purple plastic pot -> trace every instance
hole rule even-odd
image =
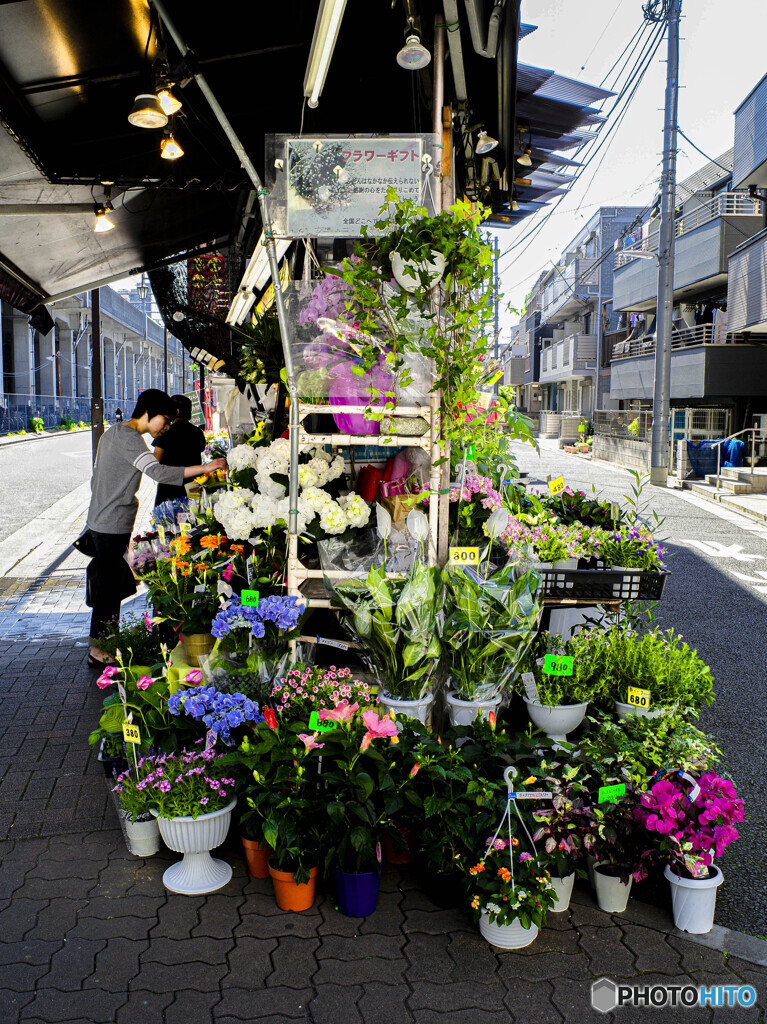
[[[342,914],[352,917],[365,917],[374,912],[377,905],[380,877],[380,872],[350,873],[335,868],[333,872],[335,880],[339,909]]]

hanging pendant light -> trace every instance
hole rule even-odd
[[[490,152],[498,146],[498,140],[491,136],[482,128],[478,133],[477,141],[475,151],[477,155],[483,155]]]
[[[114,211],[111,203],[108,202],[102,206],[97,206],[95,209],[96,216],[93,231],[96,233],[102,233],[110,231],[114,229],[115,225],[109,218],[108,214]]]
[[[137,95],[132,109],[128,116],[129,123],[137,127],[155,129],[165,127],[168,122],[168,116],[164,111],[157,96],[151,93]]]
[[[175,95],[168,86],[164,86],[157,92],[157,98],[164,113],[168,116],[175,114],[182,108],[182,103]]]
[[[161,144],[161,158],[167,160],[173,161],[183,156],[184,152],[182,148],[175,139],[172,132],[166,132]]]
[[[429,51],[422,43],[418,35],[411,28],[411,33],[406,38],[405,44],[398,52],[396,58],[397,64],[407,70],[416,71],[424,68],[430,64],[431,60],[431,55]]]

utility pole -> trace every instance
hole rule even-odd
[[[651,484],[666,487],[669,459],[669,436],[671,343],[673,308],[674,241],[679,55],[679,22],[681,10],[681,0],[663,0],[662,12],[658,12],[658,2],[651,0],[643,8],[646,20],[655,21],[666,20],[668,24],[668,48],[665,99],[663,164],[661,184],[661,219],[659,233],[655,368],[651,449]]]
[[[168,394],[168,338],[167,327],[164,328],[163,349],[163,357],[164,391]]]
[[[497,361],[499,357],[499,289],[500,284],[499,277],[499,239],[496,233],[493,237],[493,286],[494,308],[494,359]],[[494,390],[496,395],[498,392],[498,382],[495,383]]]

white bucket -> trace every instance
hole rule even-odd
[[[599,870],[603,865],[597,863],[594,870],[596,894],[598,905],[604,911],[610,913],[620,913],[625,912],[631,889],[633,880],[630,876],[627,883],[622,882],[620,878],[604,874]]]
[[[422,698],[415,700],[398,700],[391,697],[382,690],[379,690],[379,702],[386,712],[392,710],[397,715],[408,716],[426,724],[431,707],[434,701],[434,695],[430,692]]]
[[[551,876],[550,881],[556,897],[556,901],[549,911],[551,913],[561,913],[567,911],[569,907],[573,889],[575,877],[575,872],[573,872],[564,877]]]
[[[664,877],[669,881],[671,888],[674,924],[678,929],[694,934],[706,934],[712,930],[716,902],[717,890],[724,880],[724,876],[719,868],[712,864],[711,870],[715,872],[713,877],[701,879],[690,879],[679,876],[667,865],[664,871]]]
[[[458,726],[472,725],[480,712],[483,719],[487,719],[490,711],[497,712],[502,700],[502,695],[482,701],[466,700],[458,698],[454,693],[447,693],[446,698],[451,724]]]

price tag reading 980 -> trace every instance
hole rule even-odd
[[[649,708],[651,701],[651,695],[649,690],[635,687],[628,687],[628,703],[634,706],[639,707],[644,709]]]
[[[449,547],[449,564],[456,566],[475,566],[479,564],[479,547]]]

